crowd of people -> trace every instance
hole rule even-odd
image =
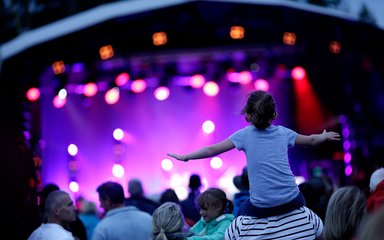
[[[198,174],[191,174],[189,185],[190,191],[187,199],[180,201],[174,189],[165,189],[158,202],[150,199],[145,195],[140,179],[131,179],[128,184],[128,197],[126,198],[122,185],[116,182],[108,181],[98,186],[96,190],[99,196],[100,206],[105,211],[101,217],[83,202],[81,211],[77,210],[69,194],[49,185],[51,191],[43,193],[47,196],[41,209],[41,224],[30,236],[28,240],[46,240],[51,239],[64,240],[117,240],[124,239],[185,240],[219,240],[297,239],[348,240],[382,239],[384,209],[384,168],[379,168],[372,173],[369,186],[371,191],[368,195],[356,186],[345,186],[335,187],[323,176],[316,176],[303,184],[297,185],[288,160],[288,148],[298,145],[316,146],[327,141],[337,141],[341,139],[338,133],[325,130],[320,134],[303,135],[283,126],[271,123],[277,116],[276,106],[273,97],[266,91],[255,91],[250,93],[243,112],[250,125],[239,130],[224,140],[186,154],[167,153],[171,157],[184,162],[211,157],[236,148],[246,154],[247,163],[241,174],[233,179],[233,183],[240,190],[231,200],[221,188],[211,187],[201,192],[201,180]]]

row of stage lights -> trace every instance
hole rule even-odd
[[[87,97],[93,97],[99,90],[107,90],[105,97],[105,101],[109,104],[113,104],[117,102],[119,97],[119,91],[124,85],[133,92],[138,93],[143,92],[147,87],[147,83],[146,79],[134,79],[132,82],[128,73],[122,73],[115,78],[115,87],[109,89],[105,89],[106,87],[93,82],[76,86],[74,92],[82,94]],[[203,88],[204,93],[208,96],[213,96],[217,95],[219,91],[219,87],[215,81],[207,80],[203,75],[197,74],[193,76],[184,77],[183,81],[188,82],[184,85],[188,85],[194,88]],[[252,79],[252,66],[250,71],[236,72],[232,69],[228,69],[227,76],[228,81],[233,82],[237,82],[243,84],[249,83]],[[231,39],[238,40],[245,38],[246,34],[246,29],[242,26],[230,26],[228,35]],[[53,105],[57,108],[63,107],[66,103],[66,98],[69,91],[63,86],[53,100]],[[152,42],[154,46],[161,46],[167,44],[168,40],[168,36],[166,32],[155,32],[152,36]],[[107,60],[113,58],[115,54],[113,47],[110,45],[104,45],[99,50],[99,55],[101,60]],[[165,86],[160,86],[154,90],[155,97],[160,101],[167,99],[170,93],[169,88]],[[284,32],[282,38],[283,45],[294,46],[297,40],[297,35],[293,32]],[[39,87],[33,87],[28,89],[26,95],[27,100],[31,102],[37,101],[40,97],[41,93]],[[52,69],[55,75],[59,76],[65,74],[66,67],[64,61],[57,61],[52,64]],[[330,41],[329,46],[329,51],[334,54],[339,54],[341,50],[341,43],[338,41]],[[255,89],[268,89],[268,82],[264,79],[255,79]]]
[[[147,79],[137,79],[131,80],[130,75],[126,72],[121,72],[114,80],[114,86],[106,90],[104,96],[105,102],[111,105],[117,103],[120,98],[120,92],[123,88],[138,94],[145,91],[148,88]],[[179,77],[178,82],[183,82],[183,85],[196,89],[201,89],[206,96],[213,97],[217,95],[220,91],[220,86],[216,81],[208,80],[201,74],[194,74],[196,75]],[[268,81],[262,78],[254,79],[252,71],[246,71],[236,72],[232,69],[229,69],[226,74],[226,78],[228,82],[242,85],[246,85],[253,82],[254,89],[268,91],[270,86]],[[72,91],[78,94],[82,94],[86,97],[93,97],[100,91],[104,90],[103,83],[87,82],[89,83],[76,85]],[[67,101],[68,91],[65,87],[62,87],[54,97],[52,101],[54,107],[59,108],[64,107]],[[153,92],[155,98],[160,101],[164,101],[170,96],[171,92],[169,87],[160,85],[155,88]],[[28,89],[25,97],[31,102],[37,101],[40,97],[40,90],[35,87]],[[301,79],[305,77],[305,69],[301,67],[296,67],[291,70],[291,75],[293,79]],[[62,63],[55,63],[55,65],[60,64],[64,64]],[[57,74],[63,74],[61,72]]]

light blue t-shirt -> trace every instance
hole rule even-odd
[[[149,214],[140,210],[133,206],[126,206],[124,207],[120,207],[109,210],[101,221],[97,225],[93,231],[92,240],[107,240],[111,239],[116,240],[139,239],[148,240],[152,238],[153,233],[152,220],[152,216]]]
[[[247,167],[250,184],[250,201],[255,207],[266,208],[273,207],[287,203],[295,198],[299,194],[299,190],[289,164],[288,153],[288,148],[294,146],[297,135],[295,131],[279,125],[271,125],[263,130],[259,130],[253,125],[248,126],[239,130],[230,136],[229,140],[234,144],[237,149],[245,152],[247,161]]]

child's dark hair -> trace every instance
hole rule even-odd
[[[276,116],[276,106],[273,98],[271,94],[267,92],[259,90],[257,90],[248,94],[248,98],[247,103],[241,112],[246,116],[246,121],[252,124],[259,129],[264,129],[268,127]]]
[[[233,202],[226,197],[226,193],[222,190],[218,188],[210,188],[205,191],[199,195],[198,202],[199,206],[203,209],[208,209],[212,207],[210,206],[219,206],[220,208],[220,212],[225,213],[232,213],[234,208]]]

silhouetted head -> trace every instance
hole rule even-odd
[[[189,183],[189,188],[194,191],[199,189],[201,186],[202,185],[201,182],[200,176],[197,174],[193,174],[190,176]]]
[[[144,193],[141,181],[138,179],[134,179],[136,178],[132,179],[128,182],[128,191],[131,197],[132,196],[142,196]]]
[[[234,177],[233,180],[234,185],[241,191],[248,191],[250,189],[248,175],[247,169],[245,166],[242,170],[242,174]]]
[[[271,122],[275,119],[277,115],[276,110],[276,106],[273,98],[271,94],[267,92],[259,90],[257,90],[248,94],[248,99],[246,104],[242,111],[242,112],[246,117],[246,121],[252,124],[259,129],[264,129],[271,125]]]

